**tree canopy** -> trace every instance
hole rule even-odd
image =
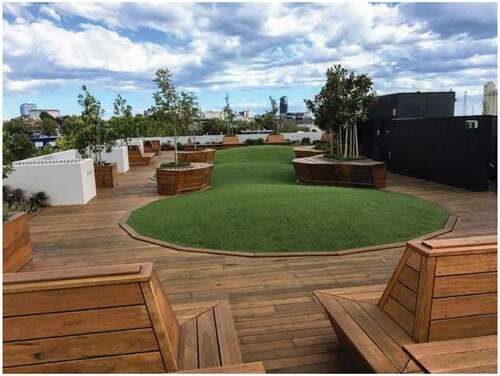
[[[356,74],[347,70],[340,65],[336,65],[327,69],[326,76],[326,81],[319,93],[315,96],[314,100],[305,100],[306,107],[315,115],[315,124],[322,129],[328,131],[332,134],[331,143],[331,154],[334,154],[333,132],[337,134],[337,153],[345,158],[358,158],[359,152],[357,133],[357,128],[365,120],[368,107],[373,101],[376,95],[372,88],[373,83],[370,77],[365,74]]]

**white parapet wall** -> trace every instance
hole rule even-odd
[[[127,146],[121,145],[119,146],[114,146],[110,152],[102,152],[101,157],[104,162],[111,163],[117,163],[117,173],[123,173],[129,171],[128,149]],[[95,159],[94,153],[91,153],[91,156]]]
[[[49,197],[49,205],[74,205],[85,204],[96,196],[96,188],[94,172],[94,164],[92,158],[82,159],[76,150],[67,150],[69,151],[60,152],[14,162],[13,165],[13,170],[4,181],[3,183],[14,188],[21,188],[31,194],[41,191],[44,191]]]
[[[197,136],[179,136],[176,141],[182,144],[186,144],[190,141],[191,143],[198,142],[202,145],[208,145],[216,143],[222,143],[224,135],[199,135]],[[312,143],[320,140],[323,132],[295,132],[291,133],[282,133],[285,139],[292,142],[300,142],[304,139],[308,139]],[[141,148],[144,140],[160,140],[161,144],[174,143],[174,137],[145,137],[141,138],[132,138],[128,143],[132,145],[140,145]],[[268,134],[264,133],[249,133],[247,134],[240,134],[236,135],[242,144],[248,139],[260,139],[266,140]]]

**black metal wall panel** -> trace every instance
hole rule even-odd
[[[477,191],[488,190],[488,168],[491,156],[492,127],[496,125],[497,118],[493,116],[466,116],[463,117],[429,118],[407,119],[386,119],[383,125],[387,131],[384,135],[382,159],[386,161],[390,171],[427,180]],[[479,126],[475,129],[467,129],[465,120],[477,120]]]

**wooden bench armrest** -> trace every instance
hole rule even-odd
[[[483,236],[444,239],[416,240],[407,242],[407,247],[423,255],[432,256],[446,256],[467,254],[488,253],[497,251],[497,235],[487,235]]]
[[[4,293],[27,291],[45,290],[55,288],[67,288],[85,286],[87,285],[92,286],[103,284],[146,281],[150,279],[153,271],[153,265],[150,261],[146,263],[132,264],[108,265],[78,268],[69,268],[53,269],[46,271],[29,272],[7,273],[3,274],[4,289]]]
[[[198,369],[186,370],[175,373],[178,373],[196,374],[201,373],[217,374],[228,373],[236,374],[245,373],[266,373],[263,363],[259,361],[260,362],[244,363],[235,365],[231,365],[218,367],[214,367]]]

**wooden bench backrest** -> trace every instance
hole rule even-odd
[[[223,139],[223,144],[239,144],[240,142],[238,136],[224,136]]]
[[[158,152],[160,149],[161,148],[159,140],[147,140],[143,141],[143,144],[145,152]]]
[[[3,306],[4,348],[4,372],[75,372],[79,370],[86,372],[170,372],[178,370],[179,339],[180,333],[179,325],[151,263],[64,269],[39,272],[4,274]]]
[[[129,155],[138,155],[142,156],[141,150],[140,150],[138,145],[129,145],[128,148]]]
[[[497,240],[495,235],[467,238],[445,239],[409,242],[378,304],[396,322],[417,342],[423,342],[497,334]]]

